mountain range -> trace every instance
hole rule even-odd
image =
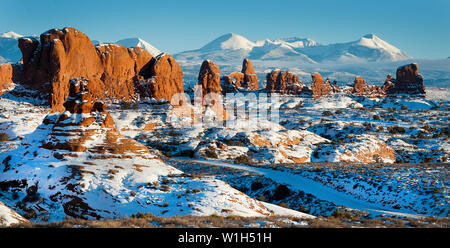
[[[311,39],[294,37],[277,39],[273,40],[267,39],[253,42],[238,34],[228,33],[216,39],[197,50],[187,51],[176,54],[175,58],[181,61],[195,61],[207,59],[218,61],[240,60],[246,58],[257,60],[285,60],[311,64],[327,62],[328,61],[351,62],[364,62],[395,61],[411,59],[411,56],[373,34],[368,34],[355,41],[344,43],[339,43],[323,45]]]
[[[180,52],[174,55],[177,60],[189,62],[200,62],[206,59],[222,62],[227,62],[246,58],[260,60],[281,60],[292,61],[311,64],[320,63],[328,61],[355,62],[394,61],[411,59],[411,56],[383,40],[373,34],[369,34],[362,37],[359,40],[346,43],[340,43],[324,45],[308,38],[300,38],[296,37],[288,38],[282,38],[273,40],[267,39],[253,42],[241,35],[230,33],[221,36],[200,48],[196,50]],[[20,60],[21,54],[17,46],[17,39],[23,36],[12,31],[0,34],[0,60],[2,63],[7,62],[16,62]],[[128,47],[138,46],[144,48],[154,56],[156,56],[162,52],[141,38],[128,38],[117,41],[116,43]],[[95,45],[105,43],[101,41],[92,40]]]
[[[11,31],[4,33],[0,34],[0,64],[10,62],[16,62],[20,60],[22,55],[18,47],[18,45],[17,40],[23,36]]]

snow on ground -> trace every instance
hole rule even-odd
[[[27,220],[16,212],[12,210],[6,206],[1,202],[0,203],[0,227],[3,226],[9,226],[12,224],[14,224],[28,222],[28,220]]]
[[[264,175],[264,176],[273,180],[273,181],[287,185],[293,189],[300,190],[312,194],[318,198],[332,202],[339,206],[345,206],[352,209],[357,209],[361,211],[365,211],[375,215],[389,213],[393,215],[417,218],[424,216],[409,210],[396,210],[392,208],[375,203],[368,202],[326,186],[321,183],[299,175],[287,172],[276,170],[228,163],[219,161],[193,160],[192,161],[199,163],[208,164],[242,170]]]

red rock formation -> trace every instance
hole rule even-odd
[[[300,80],[298,76],[294,74],[289,71],[282,72],[281,70],[274,70],[266,75],[266,82],[267,80],[266,88],[267,92],[273,93],[288,94],[292,94],[294,95],[302,93],[305,87],[303,83]]]
[[[243,60],[242,73],[245,74],[255,74],[255,71],[251,61],[247,58]]]
[[[135,79],[143,67],[152,58],[150,54],[142,49],[136,48],[126,48],[120,45],[108,44],[95,47],[87,36],[74,28],[64,28],[63,30],[53,29],[48,31],[40,36],[40,42],[30,38],[19,38],[19,44],[23,57],[23,67],[22,80],[24,84],[41,92],[51,105],[53,110],[60,111],[64,109],[62,105],[69,92],[69,79],[83,77],[90,79],[90,91],[97,97],[103,99],[112,99],[129,100],[133,98],[135,93],[134,87]]]
[[[202,95],[204,96],[208,94],[209,93],[216,93],[220,94],[222,91],[220,83],[220,70],[218,66],[213,62],[208,60],[206,60],[202,63],[198,78],[198,84],[201,85],[202,89]]]
[[[258,78],[255,72],[252,64],[249,59],[244,59],[242,68],[242,72],[234,72],[227,76],[222,77],[222,87],[224,90],[224,92],[236,92],[240,87],[244,90],[258,90]]]
[[[53,150],[64,150],[70,152],[90,152],[92,158],[123,158],[130,155],[123,155],[127,153],[132,153],[136,155],[144,155],[149,153],[148,149],[143,145],[133,140],[123,137],[117,130],[115,126],[114,121],[106,110],[106,104],[97,100],[90,90],[90,84],[88,80],[83,78],[78,78],[70,81],[69,92],[67,99],[63,105],[66,111],[62,114],[54,121],[45,118],[44,123],[48,125],[53,123],[52,131],[49,137],[42,147]]]
[[[324,96],[328,95],[332,92],[332,88],[328,81],[326,84],[320,73],[314,73],[312,76],[312,90],[314,99],[316,99],[322,96]]]
[[[2,95],[6,89],[7,89],[11,86],[14,81],[13,79],[14,77],[14,69],[12,64],[1,64],[0,67],[0,95]]]
[[[419,74],[418,69],[418,64],[412,63],[413,64],[406,65],[398,68],[396,72],[396,79],[394,83],[395,87],[394,88],[394,92],[388,92],[390,93],[394,93],[417,94],[425,94],[425,89],[424,80],[423,76]]]
[[[169,101],[171,100],[173,95],[177,93],[184,93],[183,82],[183,73],[181,68],[172,56],[168,54],[163,53],[152,59],[145,67],[140,70],[141,79],[139,83],[142,92],[144,92],[142,95],[157,99],[165,99]]]
[[[364,93],[367,89],[367,85],[364,80],[363,80],[361,76],[357,76],[354,81],[353,92],[355,94],[364,94]]]

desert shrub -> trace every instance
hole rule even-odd
[[[375,120],[379,120],[382,118],[378,115],[374,115],[373,118]]]
[[[250,158],[248,156],[244,155],[241,155],[239,156],[234,159],[234,163],[239,164],[252,164],[252,162]]]
[[[337,114],[343,114],[343,110],[342,109],[338,109],[334,112]]]
[[[0,133],[0,141],[4,142],[5,141],[9,141],[9,135],[7,133],[1,132]]]
[[[322,116],[332,116],[333,115],[331,111],[324,111],[322,114]]]
[[[278,203],[277,205],[282,207],[290,209],[290,206],[284,202],[280,202],[282,203]]]
[[[275,190],[272,197],[275,200],[279,200],[283,199],[287,197],[291,194],[291,190],[285,185],[279,185]]]
[[[408,106],[404,105],[402,105],[401,108],[401,110],[408,110]]]
[[[218,159],[218,156],[215,151],[211,150],[205,150],[204,155],[206,156],[204,157]]]
[[[201,190],[197,188],[194,188],[192,191],[192,193],[197,193],[201,192]]]
[[[389,131],[390,133],[395,134],[401,133],[405,133],[406,129],[403,127],[395,126],[389,129]]]
[[[166,185],[162,185],[160,190],[164,192],[170,191],[170,186]]]
[[[257,181],[255,183],[254,181],[251,185],[251,190],[253,191],[263,188],[263,184],[261,182]]]

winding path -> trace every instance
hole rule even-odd
[[[383,206],[379,204],[368,202],[354,197],[326,186],[320,183],[299,175],[277,170],[230,163],[218,161],[213,161],[185,158],[178,158],[173,160],[200,163],[198,164],[212,165],[222,167],[226,167],[251,172],[261,175],[281,184],[289,185],[291,189],[304,191],[305,193],[309,193],[320,199],[332,202],[336,205],[368,212],[375,215],[381,214],[401,216],[412,218],[420,218],[425,216],[423,216],[410,211],[404,211],[400,212],[391,208]]]

